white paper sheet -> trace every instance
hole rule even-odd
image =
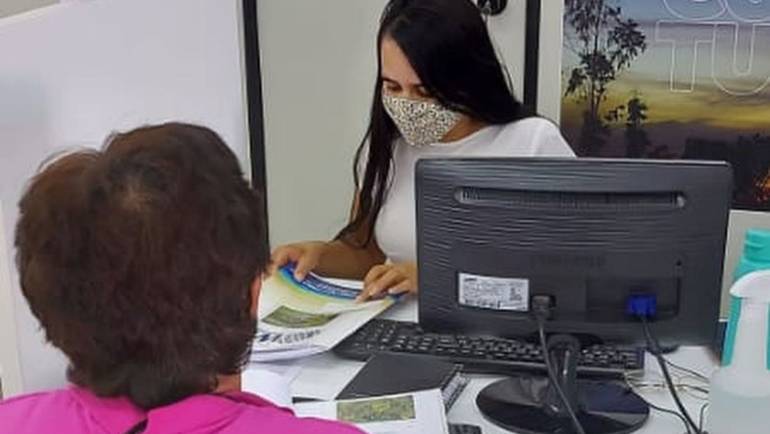
[[[241,386],[242,390],[259,396],[269,401],[278,406],[286,408],[291,408],[292,404],[290,385],[299,372],[300,366],[276,366],[250,365],[248,369],[241,374]]]
[[[295,282],[292,269],[283,269],[264,282],[260,296],[258,329],[250,358],[251,362],[265,362],[300,358],[327,351],[361,326],[394,304],[395,300],[389,297],[381,300],[358,303],[353,300],[357,294],[356,286],[360,288],[360,283],[346,281],[341,287],[317,276],[309,276],[304,282]]]

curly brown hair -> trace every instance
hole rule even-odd
[[[256,327],[251,300],[251,285],[263,273],[268,259],[264,215],[257,193],[249,187],[232,152],[215,132],[200,126],[172,123],[139,129],[110,137],[101,151],[83,150],[55,158],[34,177],[21,200],[15,242],[23,292],[49,341],[69,356],[69,380],[102,396],[125,396],[141,408],[152,408],[169,404],[194,394],[214,391],[218,376],[239,374],[247,358]]]

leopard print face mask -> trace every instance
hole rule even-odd
[[[382,100],[385,109],[408,144],[416,147],[430,145],[438,142],[450,131],[455,127],[460,120],[460,114],[431,101],[423,101],[406,98],[383,95]]]

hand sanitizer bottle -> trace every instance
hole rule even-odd
[[[747,234],[744,249],[744,255],[736,270],[736,281],[731,289],[731,310],[723,352],[722,367],[716,371],[711,380],[707,430],[709,434],[770,434],[770,231],[750,230]]]

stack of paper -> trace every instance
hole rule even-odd
[[[294,409],[297,416],[304,417],[313,417],[336,420],[352,424],[370,434],[448,434],[448,427],[443,400],[440,390],[430,390],[421,392],[352,400],[317,402],[295,404]]]
[[[395,299],[390,297],[381,300],[358,303],[354,300],[360,294],[361,288],[341,286],[311,274],[302,282],[295,281],[292,266],[286,266],[264,283],[259,302],[258,331],[253,346],[251,357],[251,362],[261,362],[299,358],[329,350],[364,324],[392,305]]]

